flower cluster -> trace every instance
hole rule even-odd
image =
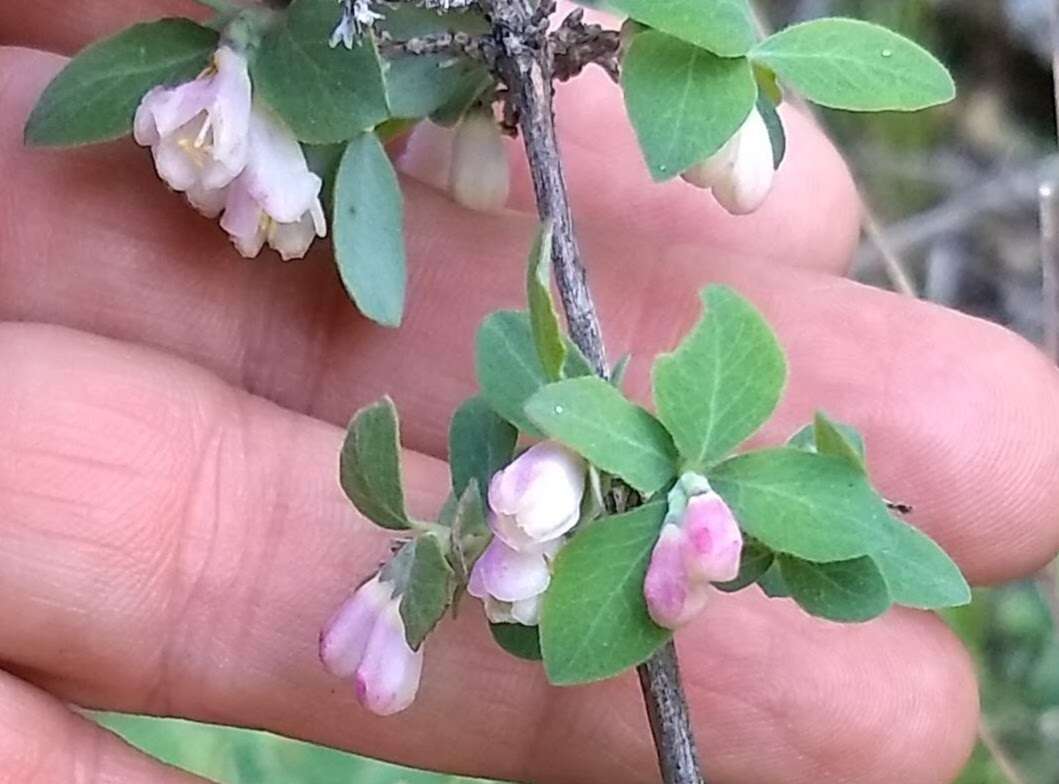
[[[754,212],[763,204],[772,186],[774,175],[773,149],[767,125],[760,112],[755,108],[734,136],[715,154],[684,172],[681,176],[689,183],[700,188],[710,190],[717,201],[725,210],[738,216]]]
[[[405,626],[400,614],[400,596],[395,596],[394,585],[378,574],[359,588],[340,608],[321,634],[319,651],[322,662],[333,675],[354,682],[358,699],[364,707],[379,715],[386,716],[402,711],[411,705],[418,691],[423,661],[423,650],[413,651],[407,642]]]
[[[665,628],[676,629],[686,624],[701,611],[708,597],[712,582],[727,582],[738,576],[743,542],[741,531],[730,509],[721,497],[711,489],[705,478],[692,474],[685,474],[670,495],[669,513],[653,550],[644,585],[644,593],[649,613],[654,621]]]
[[[303,257],[316,236],[326,236],[326,222],[320,198],[322,179],[310,171],[300,144],[283,121],[259,101],[254,100],[246,56],[226,44],[216,50],[211,65],[194,80],[174,87],[156,87],[144,96],[135,115],[134,136],[138,144],[151,147],[158,175],[173,189],[184,194],[191,205],[209,218],[223,214],[220,223],[244,258],[256,257],[266,243],[286,260]]]
[[[484,601],[487,618],[493,623],[516,623],[529,626],[538,625],[541,601],[551,581],[550,564],[562,546],[565,535],[579,522],[586,478],[586,465],[584,460],[556,442],[546,441],[532,447],[492,478],[488,494],[490,513],[489,523],[495,537],[473,568],[467,592]]]

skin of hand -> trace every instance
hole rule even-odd
[[[485,312],[521,303],[524,255],[536,226],[524,166],[518,158],[510,212],[488,216],[466,212],[426,185],[407,178],[411,297],[404,327],[392,332],[370,325],[349,304],[323,246],[297,264],[240,260],[215,224],[198,217],[154,177],[148,153],[126,140],[70,152],[23,148],[21,128],[38,94],[68,55],[100,35],[166,13],[202,14],[194,3],[138,0],[6,0],[0,11],[0,485],[0,781],[197,782],[150,760],[67,709],[66,703],[256,727],[418,766],[538,782],[655,781],[653,750],[634,676],[568,691],[549,688],[539,668],[510,658],[496,648],[472,606],[430,640],[422,691],[412,710],[382,721],[358,708],[350,686],[329,677],[316,659],[317,632],[354,584],[379,564],[387,539],[351,509],[336,484],[341,426],[358,406],[390,392],[401,410],[410,505],[422,515],[434,512],[446,492],[445,435],[452,408],[473,390],[472,340]],[[792,372],[783,405],[754,442],[781,442],[819,407],[865,431],[872,474],[884,495],[914,505],[913,521],[937,539],[978,585],[1025,576],[1055,556],[1059,538],[1059,374],[1033,347],[995,325],[843,279],[858,233],[857,199],[842,160],[810,122],[788,111],[790,150],[767,206],[749,218],[727,217],[705,194],[678,183],[650,185],[614,86],[592,70],[560,92],[558,114],[580,235],[612,356],[633,352],[629,391],[646,400],[651,356],[672,346],[697,318],[699,288],[712,281],[733,285],[765,311],[788,352]],[[702,755],[712,782],[836,782],[930,784],[953,779],[974,742],[978,708],[972,663],[942,622],[928,613],[898,610],[862,626],[839,626],[806,617],[791,604],[748,591],[718,600],[677,640]],[[428,167],[429,138],[412,138],[405,171]]]

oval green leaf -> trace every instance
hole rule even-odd
[[[833,18],[817,20],[795,25],[779,32],[757,45],[749,54],[752,59],[767,66],[811,101],[826,107],[856,111],[917,110],[951,101],[955,94],[955,85],[946,68],[931,54],[917,44],[885,28],[858,20]]]
[[[542,657],[539,631],[538,627],[533,627],[516,624],[490,624],[490,630],[493,637],[499,646],[507,652],[518,658],[529,661],[541,661]]]
[[[406,285],[406,256],[403,225],[403,199],[392,164],[377,136],[369,131],[351,140],[344,153],[336,177],[334,190],[333,229],[335,258],[343,285],[361,312],[376,323],[392,327],[399,326],[403,317]]]
[[[809,614],[837,622],[852,623],[868,621],[884,613],[891,606],[891,599],[886,582],[873,560],[867,556],[844,561],[825,563],[815,563],[780,554],[777,559],[783,579],[792,598]]]
[[[388,396],[358,411],[349,424],[340,457],[340,483],[346,495],[359,511],[381,527],[394,530],[409,529],[410,523],[405,507],[400,462],[399,428],[396,408]]]
[[[154,22],[134,25],[112,37],[96,42],[75,56],[52,81],[41,96],[27,122],[24,133],[26,144],[45,146],[73,146],[115,139],[130,133],[136,108],[144,95],[155,86],[176,84],[193,78],[206,67],[219,39],[217,33],[185,19],[164,19]]]
[[[659,31],[647,31],[637,35],[623,62],[622,83],[627,110],[653,179],[660,181],[672,178],[718,151],[739,128],[755,105],[757,86],[751,65],[745,58],[725,59]]]
[[[653,503],[622,515],[606,518],[593,524],[576,536],[560,553],[555,561],[553,579],[545,598],[540,627],[542,653],[549,681],[557,685],[572,685],[606,679],[643,662],[670,639],[671,633],[655,624],[648,615],[643,592],[643,584],[651,554],[665,513],[665,503]]]

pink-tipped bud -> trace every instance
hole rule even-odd
[[[541,546],[559,538],[578,523],[585,486],[586,465],[583,459],[556,442],[546,441],[533,446],[492,478],[488,494],[489,505],[493,514],[491,525],[495,534],[512,549],[521,552],[541,552]]]
[[[395,600],[387,607],[374,625],[355,677],[356,693],[359,701],[367,709],[380,716],[388,716],[403,711],[413,703],[419,686],[423,662],[422,648],[414,652],[407,643],[405,629],[399,610],[399,603]]]
[[[714,492],[710,492],[690,497],[681,524],[684,535],[684,559],[690,578],[704,582],[725,582],[733,580],[738,576],[743,542],[742,533],[730,509],[721,497]]]
[[[487,617],[492,623],[515,623],[530,626],[538,625],[541,602],[551,580],[550,563],[561,547],[562,540],[558,539],[544,545],[539,552],[520,552],[511,548],[499,538],[494,538],[474,566],[468,587],[468,594],[483,600]]]
[[[457,128],[454,138],[449,173],[449,189],[456,202],[470,209],[482,212],[493,212],[503,209],[507,201],[510,187],[509,163],[501,134],[491,110],[471,110]]]
[[[735,215],[742,215],[754,212],[762,205],[771,189],[774,178],[773,149],[767,125],[759,111],[754,109],[736,134],[714,155],[685,171],[681,176],[688,182],[698,187],[711,190],[715,198],[724,209]]]
[[[410,707],[418,689],[423,659],[422,647],[417,653],[408,646],[403,620],[400,615],[400,597],[393,596],[393,586],[376,575],[357,590],[339,609],[322,633],[320,639],[320,657],[327,670],[337,677],[353,681],[358,699],[364,707],[381,716],[391,715]]]
[[[704,477],[686,473],[670,495],[670,511],[652,554],[645,580],[644,593],[650,615],[662,627],[675,629],[685,625],[702,609],[710,591],[710,583],[731,581],[738,576],[743,542],[742,534],[732,512],[722,498],[710,488]]]

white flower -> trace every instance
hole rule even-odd
[[[540,552],[544,544],[559,538],[578,523],[585,486],[586,464],[582,458],[554,441],[544,441],[530,448],[504,469],[493,476],[488,492],[489,506],[494,515],[490,522],[495,534],[511,548],[520,552]]]
[[[171,88],[157,87],[148,92],[141,101],[134,118],[134,138],[140,145],[151,146],[158,175],[175,190],[187,193],[192,204],[207,214],[217,215],[217,190],[226,187],[246,166],[251,108],[251,87],[246,58],[228,46],[221,46],[214,54],[212,64],[195,80]]]
[[[538,625],[542,599],[551,581],[550,564],[562,545],[562,539],[557,539],[542,546],[539,551],[526,553],[514,550],[498,538],[494,538],[474,566],[468,588],[468,594],[483,600],[487,617],[492,623],[516,623],[529,626]]]
[[[356,591],[342,606],[321,634],[319,651],[322,662],[332,674],[354,682],[358,699],[364,707],[379,715],[388,716],[406,709],[413,702],[419,687],[423,661],[423,649],[414,652],[407,643],[404,624],[400,614],[400,597],[393,596],[393,586],[376,575]]]
[[[322,185],[321,178],[309,170],[301,147],[292,133],[281,120],[260,104],[255,103],[250,118],[248,155],[245,169],[229,186],[221,225],[229,234],[240,253],[248,259],[257,256],[266,242],[286,260],[304,257],[314,238],[326,236],[326,222],[319,196]]]
[[[714,155],[685,171],[681,176],[688,182],[698,187],[711,190],[718,203],[730,213],[738,215],[748,214],[758,209],[764,202],[771,188],[774,176],[773,150],[767,126],[759,111],[755,108],[735,135]]]
[[[470,111],[462,121],[455,132],[449,169],[449,190],[456,202],[470,209],[483,212],[494,212],[504,208],[509,194],[510,182],[508,161],[499,127],[490,109]]]

